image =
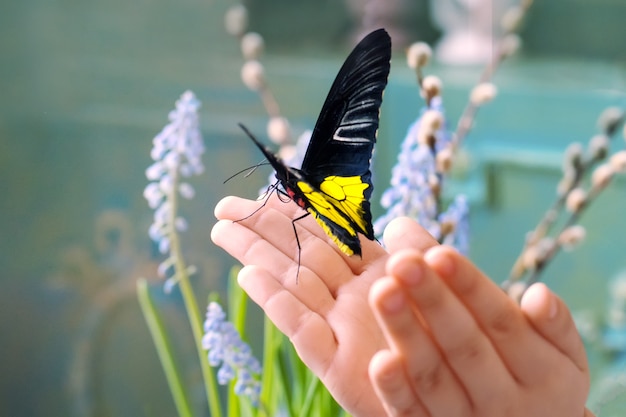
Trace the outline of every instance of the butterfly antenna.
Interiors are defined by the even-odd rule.
[[[266,196],[264,201],[262,205],[255,210],[250,214],[240,219],[232,221],[235,223],[237,223],[245,220],[253,216],[265,206],[269,200],[271,196],[272,192],[276,190],[278,185],[278,182],[275,183],[270,185],[265,193]]]
[[[264,160],[252,166],[243,169],[237,172],[229,177],[223,181],[223,185],[224,184],[232,179],[237,176],[247,171],[249,171],[244,176],[244,178],[246,178],[252,174],[255,170],[261,166],[268,165],[269,165],[269,163],[265,158]]]

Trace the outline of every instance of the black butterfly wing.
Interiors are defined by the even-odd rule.
[[[329,177],[322,183],[325,191],[313,186],[303,175],[302,171],[287,166],[267,148],[257,140],[251,132],[243,125],[239,124],[242,129],[260,150],[274,169],[278,180],[284,188],[286,193],[299,205],[311,214],[329,237],[337,244],[341,251],[349,255],[356,254],[360,255],[361,251],[357,231],[353,225],[358,215],[350,206],[346,206],[345,213],[341,207],[342,202],[335,198],[337,192],[343,193],[347,192],[351,195],[356,194],[357,201],[362,201],[363,189],[368,187],[358,176],[349,178],[333,176]],[[362,217],[364,221],[371,221],[371,217]],[[358,210],[360,205],[353,205],[354,209]],[[349,200],[352,196],[342,200]],[[332,184],[336,187],[333,191]]]
[[[370,239],[374,239],[369,202],[372,190],[370,163],[379,123],[379,111],[390,68],[391,42],[388,34],[383,28],[366,36],[354,49],[345,61],[332,85],[313,131],[310,143],[302,163],[302,173],[311,186],[302,190],[313,208],[318,222],[340,247],[347,245],[351,250],[342,250],[347,253],[361,253],[357,233],[362,233]]]
[[[284,187],[287,194],[299,205],[308,211],[343,252],[349,255],[362,253],[358,233],[362,233],[370,239],[374,239],[369,200],[372,190],[370,162],[379,122],[379,111],[390,68],[391,42],[387,32],[381,29],[368,34],[354,49],[344,63],[331,87],[316,124],[300,170],[287,166],[255,139],[245,127],[241,126],[274,168],[278,179]]]
[[[330,175],[349,175],[363,174],[368,171],[379,122],[379,111],[390,68],[391,48],[391,41],[385,29],[379,29],[366,36],[354,49],[345,61],[331,87],[312,133],[311,140],[304,158],[301,169],[307,174],[323,177]]]

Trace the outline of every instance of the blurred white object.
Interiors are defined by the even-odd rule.
[[[352,35],[353,42],[359,41],[370,32],[381,27],[386,29],[390,36],[395,49],[399,46],[405,47],[409,41],[409,37],[406,32],[403,24],[406,19],[406,15],[414,6],[411,0],[346,0],[347,9],[352,18],[355,22],[355,29]]]
[[[503,34],[500,25],[500,21],[506,10],[518,2],[514,0],[431,0],[430,7],[434,24],[442,30],[443,34],[435,48],[435,58],[443,63],[461,65],[469,65],[484,64],[490,60],[494,53],[495,41]]]

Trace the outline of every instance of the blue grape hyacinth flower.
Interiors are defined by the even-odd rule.
[[[209,364],[214,367],[220,367],[217,374],[218,383],[224,385],[235,379],[234,390],[236,394],[248,397],[254,406],[258,406],[261,387],[260,379],[261,367],[259,362],[252,354],[251,348],[243,341],[232,323],[226,321],[226,314],[218,303],[212,301],[208,307],[204,326],[205,334],[202,341],[203,347],[207,351]]]
[[[437,96],[431,99],[428,107],[424,108],[418,118],[409,128],[402,144],[397,163],[393,168],[390,187],[383,192],[380,204],[388,211],[374,222],[375,235],[381,236],[384,229],[393,219],[403,216],[413,218],[433,236],[442,243],[451,245],[464,254],[468,253],[469,231],[469,206],[465,197],[461,195],[455,197],[444,211],[439,197],[433,193],[433,183],[440,191],[445,175],[438,166],[438,156],[450,150],[451,136],[443,118],[444,110],[441,97]],[[432,136],[433,143],[426,143],[420,133],[426,117],[435,114],[442,121]]]
[[[144,196],[154,211],[154,218],[149,230],[149,236],[158,246],[160,252],[169,256],[158,267],[159,276],[167,277],[165,288],[167,292],[175,285],[178,279],[173,270],[177,260],[177,251],[171,246],[177,239],[176,234],[187,229],[187,221],[177,213],[178,201],[179,196],[188,199],[194,198],[195,190],[184,178],[202,174],[205,170],[201,158],[205,148],[199,125],[198,111],[201,104],[191,91],[185,91],[176,103],[176,108],[169,113],[169,122],[154,139],[150,157],[155,161],[146,169],[146,177],[151,181],[144,190]]]

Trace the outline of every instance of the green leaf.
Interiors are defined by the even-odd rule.
[[[183,384],[180,375],[180,371],[175,360],[171,346],[171,343],[150,293],[146,279],[139,279],[137,282],[137,294],[141,309],[149,329],[168,383],[179,416],[184,417],[189,417],[193,416],[189,400],[186,389]]]

